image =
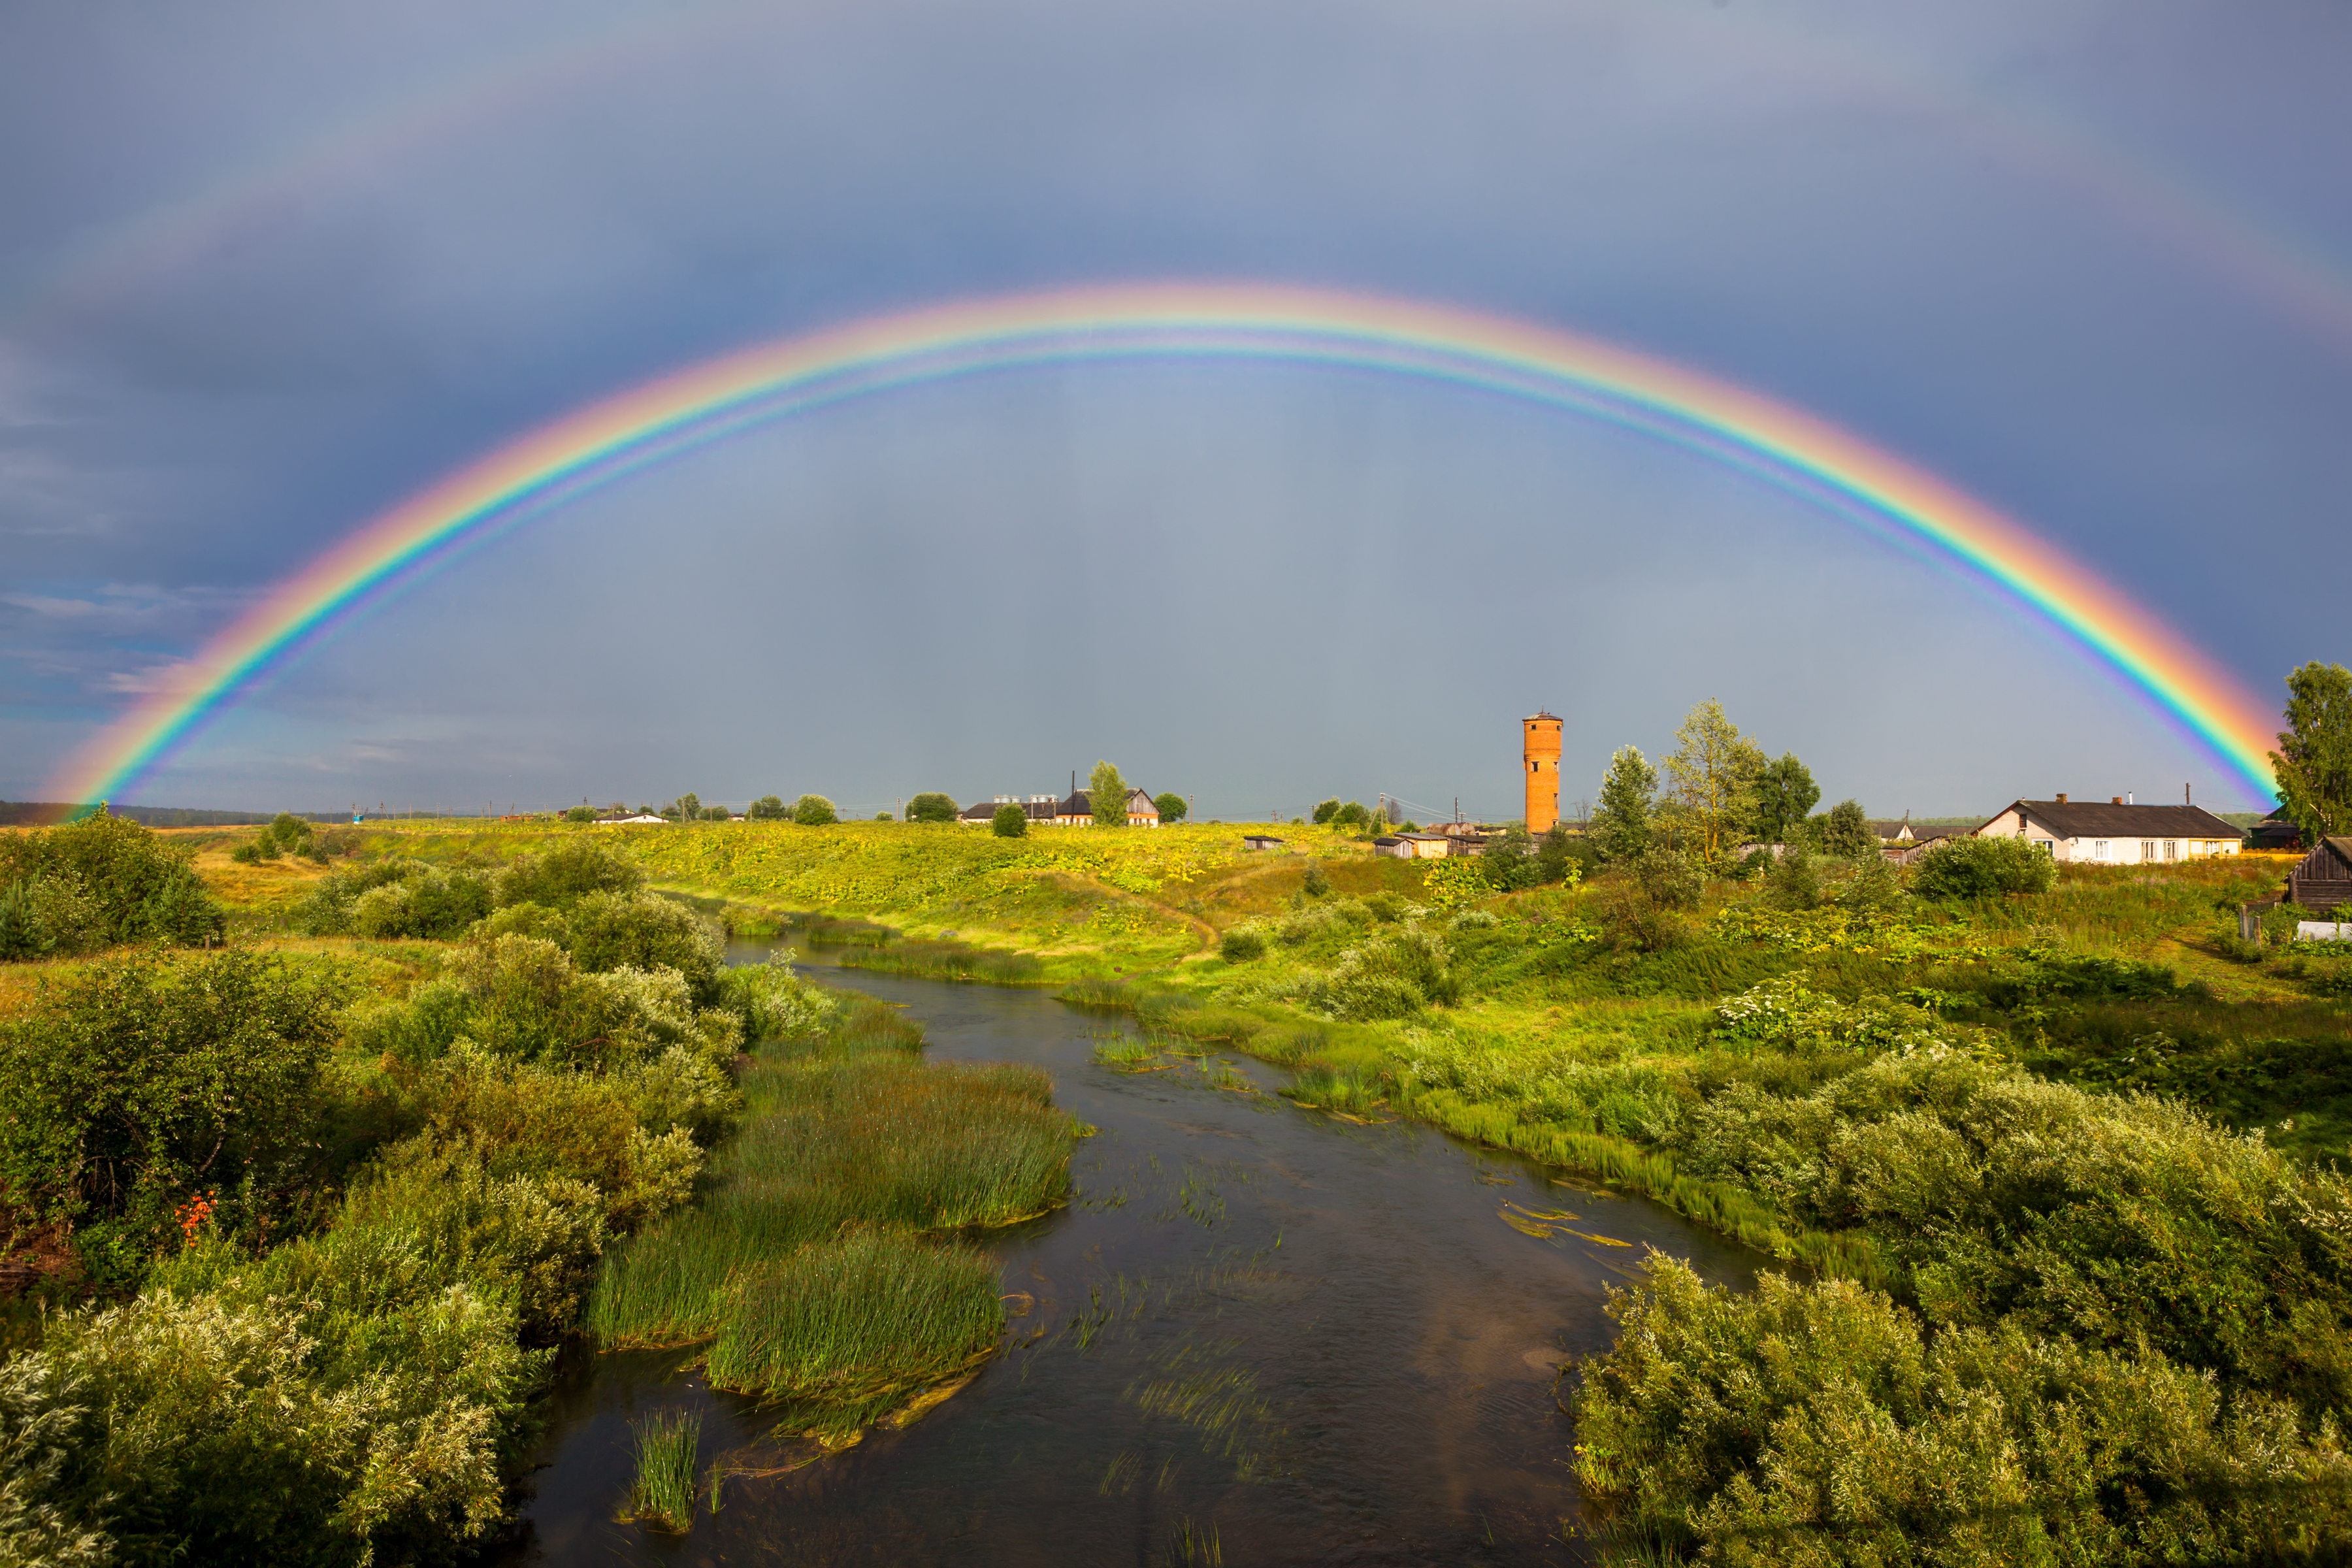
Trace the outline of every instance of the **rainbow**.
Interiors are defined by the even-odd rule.
[[[874,318],[711,359],[591,405],[512,442],[371,520],[288,580],[68,762],[50,784],[51,799],[86,802],[128,793],[253,681],[290,658],[341,616],[466,544],[547,512],[584,492],[756,426],[898,388],[1027,366],[1159,357],[1286,363],[1398,374],[1549,406],[1641,432],[1743,470],[1879,532],[1979,574],[2053,621],[2218,759],[2235,781],[2266,802],[2273,789],[2261,707],[2232,679],[2162,623],[2063,553],[1982,503],[1828,423],[1767,397],[1645,354],[1528,322],[1391,299],[1266,286],[1172,284],[1087,289],[962,302]]]

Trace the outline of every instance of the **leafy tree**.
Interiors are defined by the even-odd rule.
[[[1859,803],[1851,798],[1840,803],[1829,812],[1822,831],[1824,850],[1831,856],[1848,858],[1880,853],[1882,846]]]
[[[881,822],[888,822],[893,820],[892,814],[887,810],[877,812],[874,820]]]
[[[691,821],[699,819],[701,813],[701,804],[697,795],[689,792],[679,796],[674,804],[672,810],[664,812],[666,816],[674,814],[683,820]]]
[[[568,809],[564,814],[565,821],[576,824],[593,824],[596,815],[593,807],[583,805]]]
[[[1116,766],[1105,761],[1098,761],[1090,773],[1088,799],[1095,826],[1125,827],[1128,824],[1127,805],[1130,788]]]
[[[1629,746],[1614,752],[1587,832],[1604,862],[1630,861],[1650,846],[1658,773],[1637,748]]]
[[[2021,837],[1989,837],[1970,835],[1946,838],[1928,847],[1919,857],[1912,888],[1922,898],[1975,899],[2015,893],[2043,893],[2055,885],[2058,871],[2053,858]]]
[[[1727,719],[1718,700],[1707,699],[1695,707],[1676,730],[1676,749],[1664,762],[1672,799],[1693,826],[1702,858],[1709,865],[1717,863],[1754,816],[1754,784],[1768,763],[1761,751]]]
[[[1029,818],[1023,807],[1015,804],[1006,803],[996,807],[992,818],[992,830],[994,836],[1005,837],[1021,837],[1025,836]]]
[[[701,815],[704,820],[723,822],[732,820],[731,811],[724,805],[710,805],[703,808]]]
[[[1514,891],[1535,885],[1540,877],[1534,843],[1523,826],[1514,825],[1488,839],[1480,859],[1486,882],[1497,891]]]
[[[1808,768],[1790,752],[1760,769],[1754,784],[1754,824],[1759,841],[1769,845],[1793,842],[1822,795]]]
[[[927,792],[919,794],[908,803],[907,818],[909,822],[950,823],[956,819],[959,809],[954,800],[943,793]]]
[[[1317,825],[1328,825],[1341,811],[1341,804],[1335,796],[1318,804],[1312,812],[1312,821]]]
[[[803,826],[824,826],[837,823],[838,816],[833,803],[825,797],[812,794],[805,794],[799,797],[793,808],[792,818],[796,824]]]
[[[2315,846],[2323,837],[2352,833],[2352,673],[2343,666],[2314,662],[2305,664],[2287,678],[2290,697],[2284,714],[2289,728],[2278,734],[2279,748],[2269,754],[2278,783],[2281,803],[2297,822],[2305,846]]]
[[[752,820],[782,820],[790,817],[791,810],[778,795],[772,794],[761,797],[751,804],[747,810],[747,816]]]
[[[1163,825],[1171,825],[1184,820],[1188,814],[1188,804],[1184,797],[1171,792],[1154,796],[1154,805]]]
[[[1564,825],[1557,824],[1542,837],[1535,851],[1538,881],[1547,884],[1574,884],[1581,879],[1586,860],[1592,852],[1590,841],[1572,835]]]
[[[1780,909],[1798,910],[1816,909],[1823,899],[1814,858],[1808,847],[1799,843],[1786,845],[1784,853],[1768,864],[1764,876],[1766,901]]]
[[[0,835],[0,887],[22,882],[21,899],[58,952],[139,942],[195,946],[209,942],[225,931],[225,916],[182,852],[141,825],[108,815],[98,815],[75,823],[38,832]]]

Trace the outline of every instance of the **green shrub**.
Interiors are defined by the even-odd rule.
[[[747,809],[748,819],[758,821],[784,820],[791,816],[790,809],[779,796],[772,794],[752,802]]]
[[[1319,859],[1310,859],[1304,869],[1301,889],[1302,892],[1310,899],[1321,899],[1329,893],[1331,886],[1328,873]]]
[[[621,851],[597,838],[585,836],[563,839],[545,850],[520,858],[499,873],[496,879],[495,901],[500,909],[533,903],[561,911],[593,894],[629,895],[640,890],[646,879],[642,867]]]
[[[776,951],[765,963],[738,965],[721,970],[717,981],[718,1005],[734,1013],[741,1022],[744,1041],[751,1044],[804,1039],[824,1032],[841,1008],[836,994],[822,991],[799,978],[791,966],[791,952]]]
[[[133,942],[189,946],[208,944],[225,931],[224,913],[188,864],[186,855],[136,822],[103,815],[53,829],[0,836],[0,889],[14,889],[13,910],[0,918],[0,957],[29,957]]]
[[[793,809],[793,821],[801,826],[825,826],[837,823],[838,816],[833,803],[825,797],[804,793],[795,803]]]
[[[352,910],[362,895],[379,888],[434,870],[426,861],[390,857],[373,862],[331,872],[315,883],[293,913],[293,925],[307,935],[322,936],[352,934]]]
[[[349,988],[340,978],[277,959],[234,952],[168,964],[144,958],[100,961],[43,990],[29,1014],[0,1022],[0,1187],[17,1208],[89,1229],[92,1247],[110,1247],[110,1225],[136,1259],[171,1236],[173,1211],[200,1194],[214,1194],[220,1223],[247,1227],[282,1209],[311,1175],[323,1106],[323,1075]]]
[[[1840,1280],[1802,1287],[1769,1273],[1752,1295],[1704,1286],[1685,1262],[1652,1252],[1646,1289],[1611,1291],[1610,1312],[1622,1327],[1614,1346],[1587,1364],[1579,1395],[1578,1479],[1616,1542],[1727,1564],[2316,1562],[2352,1552],[2352,1467],[2331,1428],[2315,1440],[2300,1431],[2292,1406],[2261,1396],[2225,1397],[2209,1379],[2143,1348],[2105,1349],[2038,1336],[2016,1323],[1926,1333],[1919,1320],[1883,1296]]]
[[[352,934],[367,938],[444,940],[457,936],[491,911],[492,895],[489,879],[474,871],[429,868],[362,892],[352,904],[348,921]]]
[[[1925,898],[1969,900],[2047,892],[2056,885],[2058,873],[2054,858],[2022,837],[1968,835],[1948,837],[1929,846],[1918,858],[1912,885],[1915,892]]]
[[[1223,932],[1219,944],[1219,956],[1228,963],[1244,963],[1262,958],[1267,950],[1264,932],[1253,927],[1238,927]]]
[[[723,942],[715,926],[683,903],[654,894],[598,892],[582,898],[569,910],[570,950],[582,971],[593,973],[626,967],[646,970],[666,967],[680,973],[698,999],[714,997],[724,954]]]
[[[457,1286],[362,1336],[317,1338],[313,1310],[287,1301],[234,1303],[217,1295],[157,1294],[93,1314],[71,1313],[51,1322],[42,1349],[24,1358],[35,1374],[68,1380],[97,1427],[85,1521],[112,1536],[115,1563],[253,1562],[335,1565],[448,1553],[462,1542],[479,1540],[504,1512],[498,1449],[515,1419],[532,1363],[515,1344],[509,1314]]]
[[[0,1560],[16,1568],[102,1568],[114,1557],[114,1544],[96,1524],[110,1502],[100,1461],[103,1434],[88,1405],[87,1384],[43,1355],[28,1354],[0,1360]]]
[[[992,831],[996,837],[1021,837],[1026,835],[1029,818],[1023,807],[1009,803],[998,806],[992,816]]]

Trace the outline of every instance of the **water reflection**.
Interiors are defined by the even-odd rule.
[[[1577,1513],[1567,1422],[1553,1401],[1554,1369],[1608,1342],[1604,1288],[1630,1275],[1647,1244],[1692,1258],[1711,1278],[1745,1278],[1753,1258],[1653,1204],[1557,1184],[1540,1168],[1404,1123],[1353,1124],[1274,1098],[1282,1074],[1245,1059],[1210,1058],[1164,1072],[1119,1072],[1092,1058],[1107,1023],[1040,994],[834,970],[825,978],[906,1005],[925,1022],[934,1058],[1034,1062],[1054,1073],[1060,1104],[1100,1130],[1073,1160],[1076,1199],[1066,1210],[991,1237],[1013,1300],[1006,1350],[957,1395],[910,1426],[814,1461],[772,1443],[750,1402],[709,1390],[671,1353],[580,1357],[554,1403],[520,1541],[498,1555],[504,1562],[807,1564],[1528,1563],[1580,1561],[1587,1552],[1562,1534]],[[680,1404],[704,1412],[702,1461],[739,1468],[684,1539],[613,1520],[629,1485],[629,1419]]]

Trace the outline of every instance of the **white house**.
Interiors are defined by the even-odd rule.
[[[2051,801],[2018,800],[1976,830],[1978,836],[2022,837],[2061,861],[2097,864],[2141,864],[2168,862],[2239,852],[2243,836],[2239,828],[2199,806],[2126,804],[2120,795],[2105,803],[2074,803],[2063,793]]]

